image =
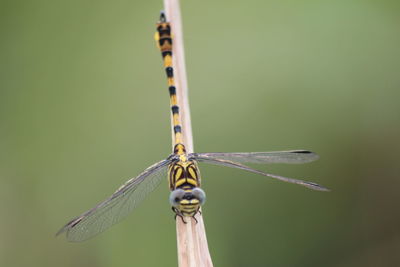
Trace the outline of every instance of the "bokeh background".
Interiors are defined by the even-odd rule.
[[[184,0],[182,6],[195,150],[199,152],[271,151],[303,148],[319,152],[320,161],[304,165],[277,165],[259,167],[273,173],[315,181],[333,189],[328,193],[316,192],[294,185],[277,182],[238,170],[202,165],[203,186],[209,198],[203,210],[211,255],[216,266],[400,266],[400,166],[399,162],[400,112],[400,10],[398,1],[300,1],[294,0],[200,1]],[[54,233],[66,222],[105,198],[126,180],[169,154],[171,147],[168,93],[160,55],[152,38],[162,1],[1,0],[0,9],[0,266],[177,266],[175,225],[168,201],[166,181],[126,220],[93,239],[83,243],[67,243],[63,237],[55,238]]]

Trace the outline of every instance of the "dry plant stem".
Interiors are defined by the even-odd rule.
[[[174,73],[176,85],[177,101],[180,108],[183,140],[187,153],[193,153],[193,143],[189,104],[188,101],[188,90],[184,57],[183,35],[180,11],[179,0],[164,0],[164,9],[166,14],[167,20],[171,23],[173,40],[173,61]],[[206,267],[213,266],[208,247],[203,219],[201,214],[196,215],[197,223],[191,218],[185,218],[186,224],[178,217],[176,220],[177,245],[178,253],[178,262],[180,267]]]

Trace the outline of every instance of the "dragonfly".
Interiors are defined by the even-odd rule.
[[[263,164],[281,163],[296,164],[311,162],[319,159],[317,154],[307,150],[298,150],[267,152],[208,153],[187,153],[183,141],[181,121],[174,78],[174,70],[172,64],[172,51],[173,39],[171,33],[171,25],[167,20],[163,11],[157,24],[156,40],[162,56],[166,73],[170,99],[170,107],[172,115],[172,123],[174,138],[174,146],[173,153],[166,158],[150,166],[137,176],[129,180],[121,186],[107,199],[70,221],[58,231],[56,235],[66,233],[67,241],[78,242],[86,240],[102,232],[123,219],[135,209],[149,193],[156,189],[163,179],[167,176],[170,192],[169,199],[175,218],[179,217],[186,223],[185,218],[192,218],[197,221],[195,217],[200,211],[200,207],[206,202],[206,195],[201,186],[201,180],[198,163],[205,163],[239,169],[281,181],[300,185],[318,191],[330,191],[325,187],[316,183],[272,174],[247,166],[246,163]]]

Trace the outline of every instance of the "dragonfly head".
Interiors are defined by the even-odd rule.
[[[182,189],[176,189],[170,193],[169,199],[172,206],[173,206],[174,210],[178,215],[191,217],[195,215],[198,211],[201,205],[205,204],[206,197],[205,193],[199,186],[194,188],[186,191]]]

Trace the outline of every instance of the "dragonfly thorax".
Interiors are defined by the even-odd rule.
[[[205,201],[205,193],[200,187],[200,174],[195,160],[187,160],[187,157],[181,155],[178,160],[170,164],[168,176],[171,193],[169,199],[175,213],[180,216],[194,216],[198,211],[200,207]]]
[[[174,161],[169,165],[168,173],[169,183],[170,190],[172,191],[179,188],[185,190],[196,187],[200,187],[200,174],[197,165],[196,161],[191,159],[189,161],[185,155],[181,155]]]

